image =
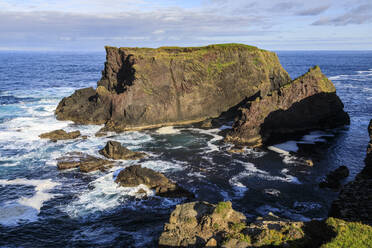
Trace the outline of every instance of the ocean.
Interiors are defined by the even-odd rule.
[[[248,149],[242,154],[232,154],[228,152],[231,145],[223,143],[219,131],[229,126],[206,130],[191,125],[117,134],[112,133],[108,136],[98,137],[93,136],[102,126],[93,125],[85,126],[66,121],[56,121],[54,111],[59,101],[79,88],[94,87],[100,78],[105,59],[105,53],[29,52],[0,52],[0,247],[155,247],[157,239],[176,204],[182,203],[183,199],[171,199],[156,197],[140,198],[135,194],[138,188],[124,188],[116,186],[114,179],[120,169],[138,163],[138,161],[122,161],[108,171],[83,174],[77,170],[57,171],[56,158],[72,151],[80,151],[96,156],[108,140],[115,140],[132,150],[147,152],[150,156],[140,161],[141,165],[161,172],[194,193],[197,199],[214,203],[225,200],[232,201],[234,209],[241,211],[250,219],[272,212],[280,216],[294,220],[305,220],[324,218],[333,199],[337,196],[336,192],[318,187],[318,183],[331,171],[341,165],[346,165],[352,173],[346,181],[350,181],[362,169],[368,137],[367,126],[372,116],[372,51],[279,51],[278,56],[283,66],[293,78],[300,76],[312,66],[319,65],[323,72],[334,82],[338,94],[351,118],[351,125],[332,130],[314,131],[298,139],[274,145],[288,151],[297,151],[299,143],[314,144],[318,159],[313,168],[298,164],[295,155],[282,154],[266,149]],[[39,139],[39,134],[61,128],[68,131],[79,130],[89,138],[54,142]]]

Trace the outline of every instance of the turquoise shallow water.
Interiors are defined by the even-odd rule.
[[[190,126],[127,133],[98,138],[93,135],[101,126],[81,126],[66,122],[56,121],[53,112],[59,101],[76,89],[84,87],[94,87],[101,74],[106,54],[0,52],[0,246],[14,247],[77,246],[96,246],[153,247],[165,221],[176,204],[183,201],[153,197],[146,199],[138,198],[135,193],[139,188],[118,188],[114,182],[117,171],[137,162],[133,161],[122,161],[109,171],[82,174],[75,170],[60,172],[56,169],[56,158],[70,151],[80,151],[99,156],[98,151],[110,138],[119,141],[130,149],[144,151],[151,156],[139,162],[144,166],[162,172],[196,194],[197,198],[213,202],[231,200],[235,208],[252,218],[272,211],[284,217],[302,220],[326,217],[330,202],[335,197],[335,193],[317,188],[318,182],[331,170],[344,163],[350,168],[352,175],[349,180],[362,168],[367,140],[366,128],[372,113],[372,52],[279,52],[279,57],[283,66],[293,78],[305,73],[311,65],[319,64],[326,75],[335,83],[338,93],[351,117],[351,126],[325,132],[314,132],[302,138],[303,143],[318,141],[322,150],[321,161],[312,169],[293,163],[294,157],[281,155],[269,150],[248,150],[242,155],[231,155],[226,150],[230,147],[221,141],[222,137],[218,135],[219,129],[203,130]],[[60,141],[55,143],[39,139],[38,134],[61,128],[68,130],[79,130],[90,137],[86,140]],[[298,140],[279,145],[285,149],[295,151]]]

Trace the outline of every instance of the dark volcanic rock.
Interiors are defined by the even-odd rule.
[[[139,152],[134,152],[122,146],[119,142],[113,141],[108,141],[105,147],[99,151],[100,154],[108,158],[112,159],[135,160],[145,157],[145,153]]]
[[[322,188],[330,188],[336,190],[340,189],[341,185],[341,183],[340,181],[348,177],[349,175],[349,171],[347,167],[345,166],[340,166],[340,167],[328,174],[325,180],[318,185]]]
[[[61,129],[59,130],[57,130],[46,133],[39,135],[40,138],[45,139],[49,139],[53,141],[62,140],[74,139],[79,137],[81,135],[80,131],[67,132]]]
[[[286,84],[290,81],[290,77],[280,64],[276,54],[246,45],[234,44],[224,44],[192,48],[162,47],[157,49],[143,48],[122,48],[106,47],[107,59],[102,76],[95,91],[91,88],[79,90],[69,97],[64,98],[59,104],[55,112],[58,119],[63,120],[71,120],[78,123],[95,124],[107,123],[105,130],[120,131],[186,123],[198,122],[211,117],[216,117],[247,98],[259,92],[265,94]]]
[[[83,172],[89,172],[97,170],[104,170],[108,168],[113,165],[113,162],[108,160],[97,158],[93,156],[78,152],[71,152],[73,153],[68,153],[67,155],[57,159],[57,165],[58,169],[62,170],[74,168],[78,168]]]
[[[336,94],[336,91],[334,86],[321,71],[318,66],[310,69],[307,73],[288,84],[262,97],[258,97],[247,102],[245,106],[241,108],[239,116],[233,126],[233,131],[227,135],[226,140],[230,142],[257,146],[267,143],[278,138],[282,138],[288,135],[315,129],[333,128],[342,125],[349,124],[349,116],[343,111],[343,104]]]
[[[329,216],[338,218],[343,219],[349,221],[358,221],[372,226],[372,165],[371,161],[372,151],[372,119],[369,124],[368,130],[370,139],[367,149],[367,156],[365,160],[365,166],[363,169],[356,177],[353,181],[345,185],[341,191],[338,197],[332,204],[329,214]]]
[[[119,173],[115,182],[124,187],[134,187],[143,184],[147,186],[151,189],[155,190],[156,195],[164,197],[177,198],[181,197],[194,198],[193,194],[189,192],[167,178],[162,174],[154,171],[150,169],[141,167],[141,165],[134,165],[124,169]]]

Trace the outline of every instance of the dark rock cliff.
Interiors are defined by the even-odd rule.
[[[216,117],[225,111],[257,93],[265,94],[286,84],[290,81],[290,77],[280,64],[276,54],[253,47],[239,44],[224,44],[193,48],[165,47],[156,49],[144,48],[122,48],[106,47],[107,59],[101,79],[96,90],[89,88],[78,90],[72,95],[63,99],[59,104],[55,112],[58,120],[71,120],[77,123],[86,124],[102,124],[108,122],[107,128],[116,131],[120,131],[200,121],[207,118]]]
[[[370,141],[367,147],[367,155],[365,159],[365,166],[362,171],[358,174],[354,180],[345,185],[340,193],[338,198],[332,204],[329,215],[332,217],[343,219],[349,221],[359,221],[368,225],[372,225],[372,119],[369,124],[368,130]]]
[[[291,134],[317,129],[332,128],[342,125],[349,124],[349,117],[343,109],[343,104],[336,94],[336,90],[333,84],[321,71],[319,67],[315,66],[305,74],[286,85],[265,95],[258,96],[241,107],[239,115],[233,126],[233,130],[227,135],[226,140],[230,142],[254,146],[259,146],[267,143],[274,139],[279,139],[284,136]]]

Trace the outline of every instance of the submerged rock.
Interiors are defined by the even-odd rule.
[[[348,177],[349,175],[349,171],[347,167],[345,166],[340,166],[340,167],[328,174],[325,180],[318,185],[322,188],[330,188],[335,190],[339,190],[341,186],[341,182],[340,181]]]
[[[45,139],[49,139],[55,142],[55,141],[60,140],[65,140],[78,138],[81,134],[80,131],[67,132],[61,129],[57,130],[55,130],[50,132],[39,135],[40,138]]]
[[[247,102],[244,106],[240,108],[240,113],[236,121],[233,126],[233,130],[227,135],[226,140],[230,142],[241,144],[246,144],[252,146],[259,146],[270,142],[277,139],[283,139],[287,135],[318,129],[333,128],[342,125],[349,124],[349,117],[343,109],[343,104],[336,94],[336,90],[332,82],[321,72],[320,68],[316,66],[310,69],[307,73],[288,84],[266,95],[262,95]]]
[[[131,129],[152,128],[160,126],[198,122],[211,117],[216,117],[251,96],[259,92],[265,94],[286,84],[290,81],[290,77],[280,64],[276,54],[250,46],[238,44],[223,44],[203,47],[162,47],[157,49],[145,48],[124,48],[106,47],[107,59],[101,80],[97,84],[97,90],[90,88],[78,90],[72,95],[63,99],[59,104],[55,112],[58,120],[71,120],[78,123],[93,124],[107,123],[104,130],[123,131]]]
[[[59,170],[63,170],[67,169],[78,168],[83,172],[89,172],[97,170],[104,170],[112,166],[113,162],[111,161],[99,158],[86,154],[79,152],[71,152],[73,153],[69,153],[64,156],[57,159],[57,166]]]
[[[361,172],[357,175],[353,181],[348,183],[344,185],[338,197],[332,204],[329,214],[329,216],[338,218],[343,219],[349,221],[358,221],[372,226],[372,165],[371,161],[372,153],[372,119],[369,124],[368,130],[370,141],[367,147],[367,155],[365,161],[365,166]]]
[[[173,198],[185,197],[190,198],[194,198],[193,194],[183,188],[177,184],[165,177],[162,173],[156,172],[150,169],[141,167],[141,165],[133,165],[122,170],[118,175],[115,182],[124,187],[134,187],[143,184],[151,189],[155,190],[155,194],[159,196]]]
[[[131,151],[125,147],[122,146],[119,142],[113,141],[108,141],[105,147],[99,151],[100,154],[108,158],[118,160],[118,159],[127,160],[135,160],[140,159],[146,156],[146,154],[141,152],[135,152]]]

